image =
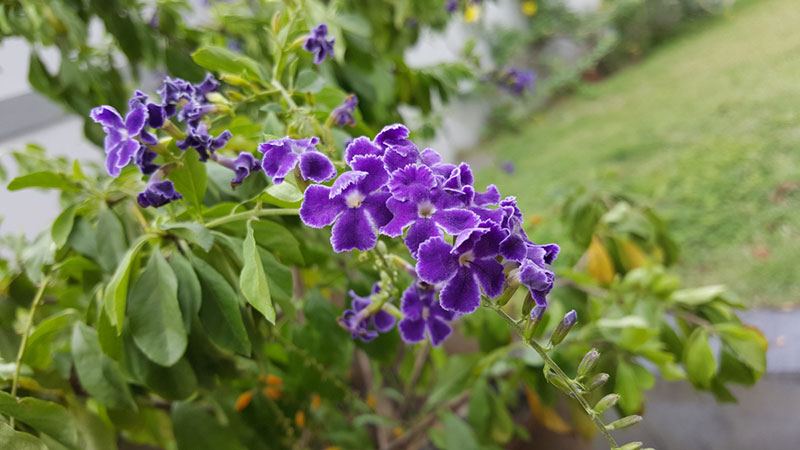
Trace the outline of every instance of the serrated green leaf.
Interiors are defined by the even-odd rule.
[[[235,292],[222,275],[206,262],[196,257],[192,257],[191,262],[195,269],[202,288],[202,303],[199,313],[200,321],[212,342],[222,348],[238,354],[249,355],[251,351],[251,344],[246,331]]]
[[[129,318],[131,335],[138,348],[152,361],[162,366],[169,367],[176,363],[183,355],[187,345],[187,335],[182,318],[177,296],[177,280],[173,271],[162,255],[160,249],[155,247],[142,273],[137,277],[130,291],[127,308],[127,314]]]
[[[136,405],[127,384],[124,380],[117,363],[104,354],[99,345],[97,331],[78,321],[73,328],[72,343],[72,356],[79,379],[84,389],[101,404],[114,408],[127,408],[136,409]]]
[[[254,236],[252,221],[247,221],[247,234],[243,244],[243,257],[244,261],[239,281],[241,290],[249,304],[257,310],[271,323],[275,324],[275,311],[271,300],[269,284],[263,267]]]

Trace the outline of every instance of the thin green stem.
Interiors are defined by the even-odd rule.
[[[289,93],[279,81],[275,79],[271,80],[271,85],[280,91],[285,100],[289,106],[293,109],[298,109],[296,104]]]
[[[524,343],[530,347],[538,353],[546,365],[550,367],[558,378],[568,387],[572,395],[591,418],[595,425],[608,442],[612,449],[616,449],[618,445],[614,438],[606,428],[606,426],[602,419],[589,404],[576,387],[573,381],[555,362],[547,353],[547,351],[533,339],[529,340],[525,339],[524,329],[510,316],[498,306],[493,304],[491,301],[483,300],[483,305],[491,308],[497,312],[516,332],[522,339]]]
[[[46,275],[42,281],[37,291],[33,300],[28,320],[24,329],[23,328],[22,336],[16,359],[14,372],[12,380],[11,395],[12,397],[16,397],[19,381],[20,369],[30,331],[33,326],[35,313],[43,297],[44,292],[50,280],[50,276]],[[14,418],[13,415],[10,419],[10,426],[14,428]]]
[[[225,224],[238,221],[245,220],[255,217],[289,215],[299,215],[299,209],[263,209],[261,210],[253,210],[221,217],[206,223],[206,228],[213,228]]]

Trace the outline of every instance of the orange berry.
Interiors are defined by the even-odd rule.
[[[271,386],[273,386],[282,385],[283,381],[280,377],[270,374],[266,376],[266,383]]]
[[[376,407],[376,401],[375,397],[371,394],[368,394],[366,398],[366,403],[371,409],[375,409]]]
[[[306,418],[305,420],[305,415],[302,411],[298,411],[295,416],[295,422],[299,428],[303,428],[305,426]]]
[[[403,435],[404,431],[404,429],[403,428],[398,426],[393,429],[393,432],[394,436],[398,438]]]
[[[235,404],[235,408],[237,411],[241,411],[247,407],[250,403],[252,399],[253,394],[250,390],[241,394],[237,399]]]
[[[320,396],[316,394],[312,395],[311,403],[311,407],[312,409],[316,409],[320,407],[322,401]]]
[[[263,388],[263,392],[266,397],[271,399],[276,400],[280,398],[282,393],[281,389],[273,387],[268,387]]]

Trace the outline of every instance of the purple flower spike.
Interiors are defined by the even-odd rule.
[[[499,243],[504,238],[504,233],[497,224],[487,221],[474,228],[463,231],[456,238],[455,246],[451,246],[441,237],[430,238],[419,247],[418,255],[417,272],[422,280],[431,283],[446,283],[440,295],[441,306],[447,310],[463,313],[470,313],[476,310],[480,304],[480,287],[488,297],[495,297],[501,293],[505,283],[503,267],[495,258],[498,254]]]
[[[182,198],[181,194],[176,192],[172,181],[168,180],[159,181],[157,175],[154,175],[148,183],[144,191],[138,194],[137,199],[140,206],[144,208],[149,207],[159,207],[171,202]]]
[[[333,110],[331,114],[334,116],[336,124],[341,127],[348,126],[352,127],[355,126],[356,122],[354,117],[355,109],[358,103],[358,100],[355,94],[348,94],[343,103],[343,104]]]
[[[195,149],[200,156],[200,160],[204,162],[207,161],[210,155],[224,147],[233,135],[227,129],[219,134],[216,138],[210,135],[205,124],[201,123],[198,127],[194,128],[190,127],[186,139],[177,142],[177,147],[184,151],[190,147]]]
[[[274,184],[280,184],[299,162],[300,173],[303,179],[321,183],[333,179],[337,173],[335,168],[326,155],[318,151],[315,147],[320,140],[316,137],[305,139],[292,139],[287,136],[280,139],[259,144],[258,150],[264,154],[262,165],[266,174],[273,178]]]
[[[241,185],[245,178],[251,174],[262,170],[261,161],[257,159],[249,152],[241,152],[237,158],[218,157],[217,160],[221,165],[234,171],[235,176],[231,181],[231,188],[234,189],[238,186]]]
[[[119,176],[122,168],[129,164],[134,157],[140,146],[136,138],[144,128],[148,116],[147,109],[144,105],[132,102],[132,106],[124,121],[115,108],[106,105],[94,108],[91,112],[91,118],[97,123],[101,123],[106,134],[104,146],[107,157],[106,162],[106,169],[113,178]]]
[[[421,342],[425,337],[426,331],[433,345],[437,346],[451,334],[452,330],[448,322],[452,321],[456,314],[442,308],[435,297],[436,293],[434,286],[423,282],[416,282],[407,288],[402,297],[402,304],[401,309],[405,316],[398,324],[398,328],[404,341],[410,343]]]
[[[335,39],[326,40],[328,32],[327,25],[323,23],[320,24],[311,31],[304,44],[303,48],[314,55],[314,63],[319,64],[323,62],[328,55],[333,55],[333,47]]]
[[[537,305],[546,306],[547,304],[546,295],[552,290],[554,283],[554,273],[536,264],[530,260],[525,259],[519,268],[520,274],[519,273],[520,283],[528,288],[532,297],[535,301]]]
[[[395,323],[395,318],[387,312],[380,310],[369,316],[366,315],[365,308],[372,303],[371,297],[359,297],[352,289],[349,293],[352,299],[351,304],[351,309],[345,310],[342,316],[339,320],[340,325],[348,331],[353,339],[358,338],[364,342],[368,342],[376,338],[379,333],[384,333],[390,331]],[[372,293],[375,294],[380,290],[377,284],[373,288]]]
[[[355,249],[363,251],[373,248],[377,241],[376,229],[385,226],[393,216],[386,206],[386,202],[391,194],[377,191],[383,187],[388,179],[388,175],[379,157],[369,155],[355,157],[352,164],[353,171],[342,174],[331,187],[320,185],[309,186],[305,192],[305,197],[300,209],[300,217],[307,226],[318,228],[333,224],[331,241],[334,251],[339,252]]]

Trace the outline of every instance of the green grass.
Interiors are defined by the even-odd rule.
[[[517,163],[516,175],[509,176],[490,166],[478,173],[479,183],[496,183],[504,195],[517,195],[524,212],[544,216],[544,223],[530,232],[541,241],[560,239],[555,201],[571,185],[582,184],[639,195],[667,218],[683,252],[678,269],[687,285],[725,283],[751,304],[800,303],[800,142],[800,6],[796,0],[763,0],[735,8],[730,15],[707,21],[706,25],[659,48],[646,59],[603,82],[582,87],[577,94],[537,116],[516,135],[499,136],[481,146],[481,152],[490,154],[498,161],[509,159]]]

